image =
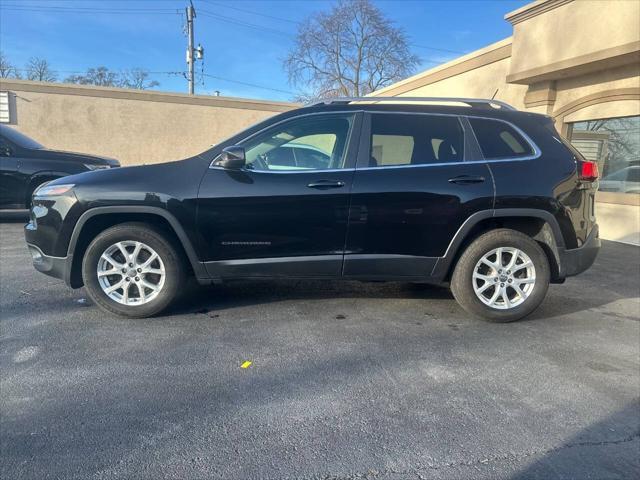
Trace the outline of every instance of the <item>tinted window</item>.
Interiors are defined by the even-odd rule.
[[[315,148],[307,146],[303,147],[299,146],[293,149],[296,165],[308,168],[328,168],[328,165],[331,159],[330,156]]]
[[[462,128],[457,117],[424,115],[380,114],[372,114],[371,137],[371,153],[370,166],[374,167],[379,166],[410,165],[453,162],[463,160],[464,141]]]
[[[285,146],[281,146],[272,150],[268,153],[269,161],[269,165],[276,166],[295,166],[296,164],[294,155],[292,149]]]
[[[480,147],[485,158],[488,159],[515,158],[528,156],[534,153],[531,147],[517,131],[507,124],[499,121],[473,118],[469,118]]]
[[[344,168],[347,144],[353,115],[316,115],[294,119],[264,132],[244,143],[246,154],[247,168],[257,170],[298,170],[321,169],[335,169]],[[309,150],[309,154],[299,153],[303,150]]]

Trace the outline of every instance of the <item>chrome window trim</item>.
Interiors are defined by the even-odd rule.
[[[336,172],[351,172],[355,171],[355,168],[333,169],[311,169],[289,170],[255,170],[243,168],[237,171],[265,174],[299,174],[308,173],[329,172],[327,173]],[[229,171],[229,170],[219,166],[211,166],[210,164],[209,169],[214,170],[220,170]]]
[[[372,167],[357,168],[358,171],[378,170],[389,169],[409,168],[430,167],[451,166],[455,165],[476,164],[483,163],[481,164],[492,163],[502,163],[506,161],[528,161],[539,157],[530,156],[530,157],[487,160],[474,160],[454,162],[435,163],[423,164],[395,165]]]
[[[355,117],[359,113],[363,113],[365,110],[342,110],[338,111],[330,111],[314,112],[295,116],[284,119],[270,125],[242,139],[235,144],[239,146],[266,131],[281,124],[306,117],[321,115],[351,114]],[[306,173],[321,172],[352,171],[356,168],[348,169],[313,169],[294,171],[296,170],[283,170],[279,171],[275,170],[253,170],[243,168],[241,171],[260,173],[278,174],[285,173]],[[348,142],[345,146],[345,156],[348,151],[353,131],[353,121],[349,128],[348,137]],[[211,162],[208,168],[216,170],[228,170],[213,164],[220,155],[219,153]]]
[[[296,119],[311,116],[352,113],[387,114],[418,115],[457,117],[464,134],[465,130],[460,118],[474,118],[505,123],[519,133],[534,151],[532,155],[494,159],[465,160],[457,162],[444,162],[424,164],[393,165],[373,167],[338,169],[320,169],[271,171],[243,169],[241,170],[247,172],[273,174],[295,174],[324,172],[328,173],[362,171],[408,168],[432,167],[484,163],[498,163],[518,161],[528,161],[538,159],[542,154],[541,150],[533,140],[518,126],[507,120],[477,115],[466,115],[442,113],[394,111],[370,111],[363,109],[357,110],[345,110],[326,112],[314,112],[288,118],[268,126],[240,140],[237,144],[242,144],[265,131],[283,123]],[[228,171],[225,168],[213,165],[218,156],[209,165],[208,169]],[[475,136],[475,131],[471,128],[474,138],[480,149],[479,144]],[[351,140],[351,128],[349,134],[349,143]]]
[[[508,161],[523,161],[537,159],[542,155],[541,149],[537,145],[521,128],[511,122],[501,119],[475,115],[464,115],[468,120],[474,118],[485,120],[501,122],[508,125],[521,135],[523,139],[527,142],[532,149],[534,153],[530,155],[514,157],[498,158],[491,158],[485,159],[485,162],[492,163]],[[476,137],[476,141],[482,153],[482,150]],[[475,139],[475,129],[471,128]]]
[[[498,121],[506,124],[512,128],[524,138],[534,152],[532,155],[494,159],[465,160],[456,162],[443,162],[423,164],[392,165],[384,166],[357,168],[358,171],[363,171],[387,169],[412,168],[425,167],[437,167],[451,165],[458,165],[484,163],[497,163],[519,161],[527,161],[539,158],[542,154],[540,149],[534,141],[520,128],[511,122],[505,120],[492,117],[473,115],[465,115],[441,113],[419,112],[389,111],[370,111],[369,114],[383,114],[392,113],[390,114],[445,116],[461,118],[476,118],[486,120]],[[471,126],[471,130],[479,149],[480,147],[475,136],[475,132]],[[464,135],[464,125],[460,122]]]

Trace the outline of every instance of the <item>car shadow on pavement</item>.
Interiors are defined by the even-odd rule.
[[[301,300],[375,299],[419,299],[435,301],[455,302],[449,288],[432,285],[396,282],[385,283],[330,280],[253,280],[249,281],[237,281],[206,287],[196,285],[166,314],[185,314],[267,304],[284,301]],[[602,249],[593,267],[577,277],[568,278],[563,285],[551,285],[546,298],[537,310],[521,321],[535,321],[570,315],[594,309],[601,310],[602,315],[625,320],[638,320],[638,306],[625,301],[638,299],[640,292],[637,285],[628,281],[629,275],[640,271],[640,248],[633,245],[605,241]],[[607,307],[616,302],[621,302],[626,305],[613,309]],[[456,306],[460,313],[469,316]]]
[[[562,445],[533,452],[531,456],[543,454],[543,456],[513,476],[511,480],[545,480],[551,478],[596,478],[619,479],[633,478],[640,469],[640,423],[640,404],[636,401],[602,421],[593,424],[580,432]]]
[[[237,281],[211,286],[193,285],[183,296],[166,314],[173,315],[219,311],[241,307],[254,306],[286,301],[301,301],[355,299],[416,299],[453,301],[453,297],[448,288],[422,284],[343,281],[337,280],[249,280],[245,281]]]

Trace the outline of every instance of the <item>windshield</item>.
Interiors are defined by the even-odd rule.
[[[28,149],[41,149],[45,147],[32,139],[12,128],[2,125],[0,128],[0,135],[20,147]]]

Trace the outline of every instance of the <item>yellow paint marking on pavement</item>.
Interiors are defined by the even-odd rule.
[[[245,361],[241,366],[241,368],[246,369],[253,363],[250,361]]]

